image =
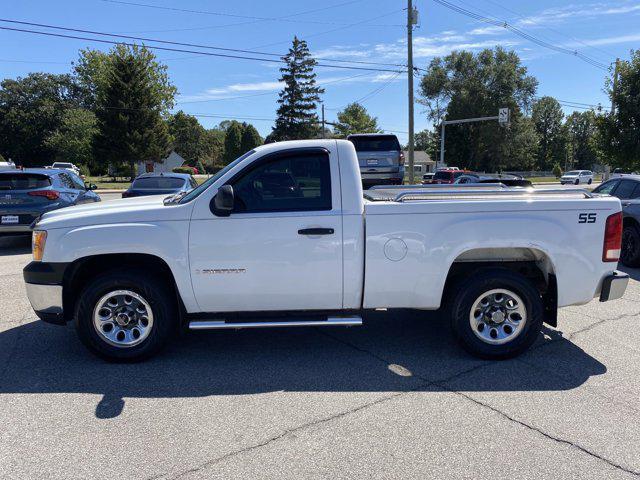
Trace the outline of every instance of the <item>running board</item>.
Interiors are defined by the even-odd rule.
[[[236,329],[259,328],[299,327],[336,326],[357,326],[362,325],[362,318],[358,316],[347,316],[343,317],[328,317],[324,320],[302,320],[268,321],[240,322],[227,322],[220,320],[209,320],[193,321],[189,322],[189,330],[196,330],[219,329]]]

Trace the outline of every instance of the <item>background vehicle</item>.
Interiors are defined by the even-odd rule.
[[[74,173],[75,175],[80,176],[80,169],[73,164],[74,163],[66,162],[54,162],[51,167],[53,169],[57,169],[68,170]]]
[[[266,144],[248,152],[186,195],[110,202],[47,213],[34,227],[34,260],[24,270],[27,293],[36,313],[44,320],[59,324],[73,318],[80,338],[93,352],[110,359],[137,360],[153,354],[182,327],[194,330],[269,327],[361,325],[363,309],[390,308],[435,310],[446,304],[455,334],[465,349],[484,358],[506,358],[523,352],[538,338],[543,320],[555,326],[557,307],[586,303],[598,295],[603,302],[622,296],[629,276],[616,271],[622,231],[622,217],[619,199],[571,189],[539,190],[430,186],[368,190],[363,196],[357,155],[352,143],[341,140],[309,140]]]
[[[457,178],[467,173],[466,171],[455,169],[456,170],[448,169],[439,169],[434,175],[431,180],[422,183],[435,184],[453,184]]]
[[[358,134],[356,135],[350,135],[346,138],[354,144],[357,155],[361,174],[362,183],[365,188],[375,185],[400,185],[403,183],[405,170],[404,164],[405,160],[399,141],[395,135],[383,134]]]
[[[16,164],[11,161],[3,161],[5,162],[0,162],[0,171],[7,170],[16,170]]]
[[[64,170],[40,169],[0,171],[0,235],[6,234],[27,233],[31,231],[30,226],[32,222],[46,212],[78,204],[99,202],[100,198],[93,190],[95,185],[85,186],[81,179],[72,172]]]
[[[640,176],[636,175],[626,175],[620,179],[620,177],[606,181],[594,189],[593,193],[608,194],[616,197],[621,200],[623,216],[622,250],[620,261],[627,266],[632,267],[640,267]]]
[[[615,168],[610,177],[611,178],[619,178],[634,175],[638,175],[637,172],[628,172],[621,168]]]
[[[586,170],[574,170],[566,173],[560,178],[560,182],[562,185],[569,184],[579,185],[580,184],[591,184],[593,181],[593,172]]]
[[[532,182],[516,175],[485,175],[469,173],[460,176],[455,180],[454,184],[486,184],[499,183],[509,187],[533,187]]]
[[[198,186],[195,180],[190,174],[170,173],[147,173],[139,176],[135,179],[127,190],[122,194],[122,198],[126,198],[153,195],[163,195],[174,194],[182,192],[187,192]]]
[[[431,173],[427,173],[423,174],[422,179],[422,183],[425,184],[430,183],[430,182],[433,178],[435,174],[435,172],[429,172]]]

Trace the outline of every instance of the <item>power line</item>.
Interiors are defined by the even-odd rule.
[[[181,104],[204,103],[218,101],[237,99],[247,98],[261,96],[272,95],[278,93],[277,91],[271,91],[267,92],[264,92],[237,96],[220,98],[197,100],[178,102],[176,104]],[[361,77],[367,76],[372,74],[366,73],[342,78],[319,83],[316,85],[323,87],[331,84],[338,83]]]
[[[491,25],[504,28],[521,37],[529,41],[545,48],[576,57],[591,65],[606,71],[609,66],[588,56],[577,51],[555,45],[540,39],[512,25],[505,21],[493,19],[471,11],[445,0],[432,0],[436,3],[456,12],[467,16]]]
[[[54,25],[22,21],[0,18],[0,22],[38,27],[66,31],[119,38],[126,38],[132,40],[137,40],[172,45],[209,49],[222,51],[260,55],[282,58],[284,54],[257,51],[213,46],[209,45],[170,41],[166,40],[120,34],[109,33]],[[351,60],[345,60],[325,58],[324,60],[332,62],[361,64],[370,65],[388,66],[405,67],[401,64],[374,62]]]
[[[283,63],[282,59],[276,59],[217,53],[166,47],[162,47],[153,45],[146,45],[146,48],[156,50],[186,53],[233,59],[251,60],[256,61],[275,63]],[[12,31],[54,37],[71,39],[88,41],[114,45],[120,44],[134,47],[136,44],[118,41],[107,40],[74,35],[69,35],[10,27],[0,26],[0,30]],[[321,63],[317,63],[316,66],[320,67],[344,69],[373,71],[398,73],[398,70],[344,65],[336,65]]]
[[[302,15],[337,7],[356,2],[350,1],[334,6],[320,8],[303,12],[280,17],[267,17],[248,15],[234,14],[223,12],[218,12],[203,10],[188,9],[156,5],[134,2],[119,0],[99,0],[103,2],[163,10],[186,13],[190,13],[204,15],[222,16],[223,17],[248,19],[256,21],[278,21],[292,23],[305,23],[327,25],[336,25],[345,26],[345,23],[321,21],[319,20],[296,20],[290,19],[290,17]],[[396,27],[402,25],[369,25],[380,27]]]

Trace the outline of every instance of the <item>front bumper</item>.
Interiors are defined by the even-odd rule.
[[[603,279],[600,296],[600,301],[603,302],[621,298],[625,293],[629,280],[629,275],[620,271],[616,271],[612,274],[607,276]]]
[[[66,323],[63,308],[63,282],[64,274],[67,264],[65,263],[57,263],[35,262],[30,263],[24,268],[23,273],[28,298],[37,316],[42,320],[46,322],[61,325]]]

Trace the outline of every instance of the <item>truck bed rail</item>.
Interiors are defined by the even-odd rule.
[[[365,193],[365,198],[372,201],[392,201],[396,202],[421,201],[456,200],[464,200],[469,201],[499,199],[508,200],[534,198],[595,198],[592,193],[584,189],[540,189],[515,187],[511,188],[480,188],[475,187],[462,187],[427,189],[423,188],[392,192],[379,190],[374,193]]]

